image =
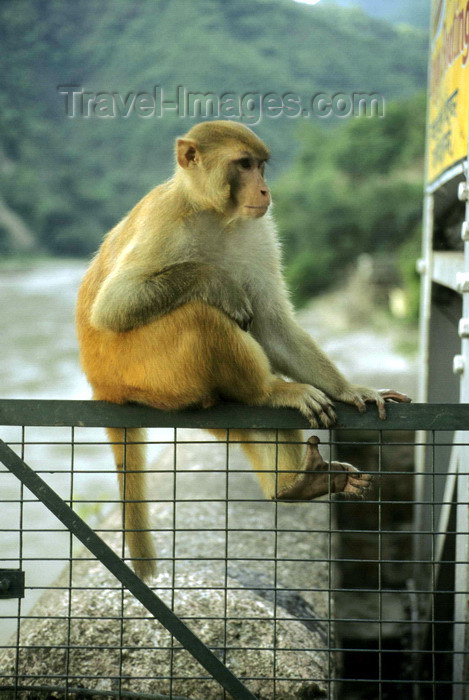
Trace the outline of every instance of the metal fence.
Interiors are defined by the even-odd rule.
[[[387,423],[378,420],[373,407],[364,416],[345,406],[339,407],[337,429],[319,432],[322,454],[350,462],[375,475],[373,488],[359,501],[336,496],[294,504],[266,501],[229,431],[238,428],[308,428],[296,411],[225,405],[209,410],[164,413],[139,406],[121,407],[99,402],[2,400],[0,404],[0,608],[0,698],[47,698],[124,697],[205,700],[226,698],[371,700],[444,698],[468,698],[468,485],[469,405],[389,405]],[[152,525],[158,552],[158,575],[146,585],[126,566],[117,484],[103,427],[150,426],[148,472]],[[224,428],[226,439],[216,442],[200,428]]]

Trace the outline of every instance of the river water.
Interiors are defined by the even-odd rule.
[[[49,260],[10,269],[0,268],[0,398],[45,399],[90,399],[90,390],[79,366],[77,342],[74,327],[74,310],[77,289],[87,265],[81,261]],[[117,488],[111,453],[101,429],[74,429],[75,449],[71,449],[72,430],[68,428],[26,428],[23,436],[21,428],[0,426],[0,437],[7,442],[66,499],[74,498],[76,510],[92,525],[96,525],[107,508],[98,502],[117,499]],[[27,596],[21,607],[22,614],[26,614],[45,587],[50,586],[62,569],[70,550],[70,537],[50,513],[27,492],[23,493],[17,480],[0,464],[0,568],[18,568],[20,552],[26,577]],[[328,326],[323,314],[318,314],[313,308],[299,315],[302,325],[320,340],[323,347],[338,363],[342,370],[357,381],[378,386],[389,384],[413,394],[415,371],[411,362],[394,351],[390,340],[365,329],[337,337]],[[15,630],[18,601],[0,601],[0,643],[4,643]],[[172,437],[172,430],[156,430],[150,436],[155,443],[150,452],[150,463]]]
[[[74,328],[74,306],[77,287],[86,267],[85,262],[73,262],[56,260],[0,270],[0,332],[1,336],[0,397],[28,399],[89,398],[89,388],[79,368],[77,346]],[[60,558],[67,555],[68,537],[52,515],[27,492],[23,493],[17,480],[0,465],[0,567],[18,568],[21,550],[24,560],[21,566],[25,571],[28,590],[22,612],[28,611],[41,592],[41,587],[46,586],[55,578],[64,565]],[[56,471],[47,481],[63,495],[70,490],[70,476],[67,472],[70,462],[70,449],[66,443],[70,438],[70,429],[26,428],[23,436],[20,428],[0,427],[0,437],[10,444],[18,454],[22,454],[21,440],[25,439],[24,459],[38,471]],[[91,488],[101,492],[108,487],[106,475],[88,475],[87,485],[79,484],[85,495]],[[18,601],[0,601],[0,617],[18,614]],[[15,628],[15,620],[1,619],[0,624],[0,641],[5,641]],[[42,559],[51,555],[55,560],[49,563]],[[39,444],[49,440],[54,441],[53,445]],[[20,518],[24,524],[20,533]],[[21,499],[25,503],[21,510]]]
[[[89,398],[89,392],[86,381],[79,369],[76,338],[74,328],[74,308],[77,288],[86,268],[85,262],[74,262],[57,260],[26,266],[22,269],[0,270],[0,328],[1,336],[0,395],[4,398]]]
[[[78,349],[74,326],[74,312],[77,289],[87,265],[82,261],[48,260],[9,269],[0,269],[0,398],[29,399],[90,399],[90,389],[79,365]],[[23,436],[21,428],[0,426],[0,436],[66,500],[73,498],[77,512],[93,527],[112,506],[99,502],[116,500],[118,493],[111,452],[102,429],[78,429],[62,428],[25,428]],[[70,535],[41,503],[37,502],[27,490],[23,493],[17,480],[0,463],[0,568],[19,568],[20,551],[22,555],[21,568],[25,571],[27,591],[21,613],[26,614],[46,586],[50,586],[62,569],[70,551]],[[0,601],[0,644],[15,631],[18,601]],[[149,457],[154,458],[172,436],[172,430],[154,430],[151,439],[161,443],[153,446]],[[72,436],[76,446],[71,448]]]

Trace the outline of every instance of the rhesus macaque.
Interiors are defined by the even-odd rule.
[[[77,318],[82,365],[93,388],[94,399],[120,403],[137,402],[165,410],[176,410],[194,406],[210,407],[222,398],[248,404],[297,408],[314,427],[332,427],[336,418],[332,401],[348,402],[364,412],[366,401],[376,402],[380,417],[385,418],[384,399],[408,400],[399,392],[381,392],[350,384],[295,320],[281,272],[280,252],[274,223],[269,213],[270,195],[263,172],[270,153],[262,141],[246,126],[228,121],[198,123],[176,142],[177,167],[173,178],[151,191],[109,232],[87,272],[79,292]],[[231,430],[231,439],[241,442],[257,473],[266,497],[289,500],[314,498],[330,491],[360,494],[368,487],[371,478],[347,464],[332,462],[329,474],[317,448],[318,438],[310,438],[305,448],[301,431],[278,430],[280,445],[275,447],[276,431]],[[144,439],[141,429],[127,429],[127,445],[123,445],[124,430],[108,429],[118,470],[127,540],[136,573],[146,578],[154,572],[155,551],[149,529],[143,474],[144,452],[141,443]],[[225,430],[212,430],[213,435],[225,439]]]

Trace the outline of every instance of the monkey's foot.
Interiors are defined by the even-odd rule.
[[[308,420],[313,428],[325,427],[330,429],[337,421],[334,407],[330,399],[323,392],[312,385],[289,383],[290,392],[296,393],[295,402],[291,404],[301,412]]]
[[[302,383],[291,382],[278,379],[273,384],[273,389],[269,398],[269,405],[280,407],[290,407],[299,410],[306,418],[309,422],[312,428],[330,428],[334,426],[337,421],[335,410],[331,400],[324,392],[311,385]]]
[[[363,473],[348,463],[333,462],[327,463],[322,457],[317,446],[320,442],[318,437],[313,436],[308,439],[305,458],[302,471],[298,473],[292,484],[284,488],[275,496],[275,500],[291,501],[302,500],[311,500],[329,493],[342,493],[353,496],[362,497],[371,485],[372,478],[370,474]]]

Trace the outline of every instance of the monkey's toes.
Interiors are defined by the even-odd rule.
[[[278,500],[290,501],[303,500],[311,500],[326,494],[330,491],[330,477],[328,464],[323,459],[317,446],[320,442],[318,436],[312,436],[307,440],[306,451],[302,469],[291,484],[280,491],[275,498]]]
[[[336,421],[336,417],[335,414],[332,416],[324,411],[320,411],[318,416],[320,424],[320,426],[327,428],[331,428],[335,425]]]
[[[306,402],[307,406],[307,416],[310,423],[313,428],[323,427],[330,428],[334,426],[337,420],[335,411],[333,405],[327,401],[322,402],[317,400],[316,398],[309,397]]]
[[[301,470],[291,483],[279,491],[275,499],[284,501],[311,500],[329,493],[343,493],[349,496],[363,497],[372,483],[372,475],[363,473],[348,463],[335,462],[327,463],[320,454],[318,447],[320,441],[317,436],[311,436],[307,441],[305,458]]]
[[[333,426],[337,422],[337,418],[335,410],[332,404],[326,404],[328,405],[323,406],[323,410],[320,417],[325,415],[325,420],[330,424],[326,426],[328,427]]]
[[[337,464],[339,466],[346,471],[345,478],[345,484],[341,492],[342,493],[349,496],[353,496],[359,498],[364,498],[371,485],[373,480],[373,476],[369,474],[361,472],[350,464],[344,463],[332,463],[331,467],[335,468]]]
[[[307,438],[306,449],[307,450],[306,454],[304,466],[305,471],[315,470],[323,466],[327,468],[327,463],[323,459],[319,451],[318,445],[320,444],[320,439],[314,435]]]

